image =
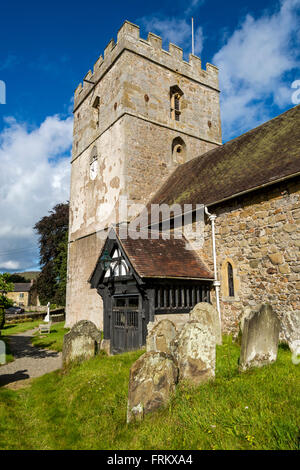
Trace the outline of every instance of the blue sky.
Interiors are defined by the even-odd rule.
[[[68,200],[70,168],[69,162],[72,133],[72,96],[75,89],[113,36],[116,40],[117,31],[126,18],[141,27],[141,36],[146,38],[149,31],[162,35],[166,49],[169,40],[183,47],[186,56],[191,50],[190,20],[194,16],[196,41],[195,48],[203,63],[210,62],[220,67],[221,102],[223,141],[233,138],[293,106],[291,83],[300,78],[298,53],[300,38],[299,24],[300,0],[262,1],[167,0],[147,2],[133,1],[127,2],[116,0],[112,3],[95,1],[50,2],[22,1],[2,3],[0,37],[0,79],[6,83],[6,103],[0,105],[0,272],[37,268],[37,244],[31,227],[57,203]]]

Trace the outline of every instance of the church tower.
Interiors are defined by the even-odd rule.
[[[113,222],[112,211],[117,210],[121,196],[125,196],[133,202],[145,204],[177,166],[216,147],[221,144],[221,131],[218,80],[218,69],[209,63],[202,70],[200,58],[189,55],[189,62],[183,60],[183,50],[170,42],[168,51],[162,49],[162,39],[149,32],[147,40],[140,38],[138,26],[126,21],[117,34],[117,43],[111,40],[95,64],[75,91],[74,104],[74,123],[71,177],[66,324],[70,327],[79,320],[86,319],[93,321],[98,327],[102,327],[102,307],[100,298],[95,289],[91,289],[88,280],[94,268],[104,242],[103,231]]]

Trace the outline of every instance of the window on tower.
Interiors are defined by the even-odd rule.
[[[89,167],[90,179],[94,181],[97,176],[98,168],[98,161],[97,148],[94,146],[91,153],[89,161]]]
[[[170,88],[170,113],[171,119],[175,120],[176,121],[180,121],[181,113],[181,100],[183,93],[180,88],[176,85]]]
[[[98,96],[96,96],[93,101],[92,103],[92,107],[94,112],[95,119],[97,127],[99,126],[100,110],[100,97]]]

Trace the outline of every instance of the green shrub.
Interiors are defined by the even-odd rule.
[[[4,308],[5,309],[13,306],[14,302],[10,299],[8,299],[5,295],[1,294],[0,295],[0,306],[3,306]]]
[[[5,320],[5,310],[3,305],[0,305],[0,330],[4,328]]]

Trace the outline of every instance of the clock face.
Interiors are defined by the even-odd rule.
[[[97,174],[97,160],[94,160],[90,165],[90,179],[93,180],[96,178]]]

